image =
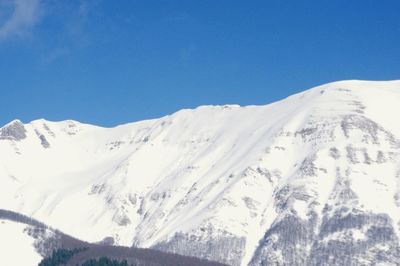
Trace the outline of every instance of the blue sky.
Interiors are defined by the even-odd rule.
[[[227,1],[223,0],[158,0],[114,0],[0,0],[0,126],[17,117],[25,122],[40,118],[55,120],[71,119],[106,126],[163,116],[184,108],[190,108],[206,104],[266,104],[311,87],[336,80],[353,79],[385,80],[400,79],[400,0],[320,0],[316,1],[282,0]]]

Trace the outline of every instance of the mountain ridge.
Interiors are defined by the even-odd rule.
[[[316,86],[306,90],[298,92],[276,101],[264,104],[251,105],[241,105],[233,103],[229,104],[205,105],[200,105],[196,107],[192,108],[184,108],[170,114],[164,116],[146,119],[118,124],[111,126],[103,126],[97,125],[93,123],[87,122],[81,122],[77,120],[72,119],[58,120],[49,120],[45,118],[39,118],[26,122],[24,122],[18,118],[16,118],[5,124],[0,127],[1,128],[6,126],[14,122],[19,122],[26,125],[36,122],[58,123],[69,122],[90,125],[107,129],[109,129],[141,122],[156,120],[173,115],[179,112],[184,111],[191,111],[195,110],[199,108],[216,107],[251,107],[264,106],[276,103],[282,101],[286,99],[313,89],[317,89],[321,87],[328,89],[337,85],[342,85],[359,83],[369,83],[382,84],[397,85],[400,83],[400,79],[398,80],[372,80],[352,79],[347,80],[343,80],[335,81]]]
[[[21,124],[15,131],[1,128],[0,139],[0,179],[7,190],[0,194],[0,208],[7,208],[30,215],[75,236],[93,242],[110,236],[119,245],[147,247],[214,260],[233,265],[260,265],[277,263],[281,265],[341,265],[351,257],[361,263],[362,257],[375,258],[379,252],[385,254],[385,262],[398,263],[398,258],[382,247],[381,230],[392,250],[398,249],[400,184],[398,174],[400,127],[396,123],[396,114],[400,112],[400,81],[379,82],[359,81],[342,81],[319,86],[265,106],[202,106],[195,109],[186,109],[161,118],[126,124],[111,128],[105,128],[69,121],[58,123],[37,120],[23,126],[26,137],[21,139]],[[344,244],[364,243],[352,255],[340,253],[338,242]],[[62,220],[65,213],[78,218],[73,223]],[[337,261],[331,259],[332,251],[340,255]],[[330,251],[326,245],[336,247]]]

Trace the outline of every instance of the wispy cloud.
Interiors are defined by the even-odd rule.
[[[35,25],[39,20],[42,14],[41,5],[40,0],[12,0],[10,1],[6,1],[6,3],[3,2],[2,8],[7,5],[12,9],[11,13],[0,26],[0,40],[6,39],[10,37],[23,36],[29,32]]]
[[[45,6],[46,10],[46,16],[49,17],[57,18],[53,24],[57,30],[53,32],[52,38],[53,42],[42,54],[42,63],[50,64],[60,59],[74,54],[75,51],[88,47],[91,43],[89,29],[87,28],[87,24],[90,19],[93,12],[96,8],[98,0],[61,1],[53,0],[52,5],[49,4]]]
[[[86,24],[95,6],[96,1],[90,0],[80,0],[78,3],[73,5],[69,17],[65,19],[64,24],[65,22],[65,27],[66,33],[70,35],[70,38],[76,42],[83,43],[87,38],[87,33],[85,29]]]
[[[77,50],[88,47],[91,43],[90,29],[88,28],[88,24],[97,9],[100,0],[79,0],[73,1],[51,0],[0,0],[0,49],[2,44],[10,40],[16,39],[22,42],[27,36],[31,40],[29,48],[34,50],[40,61],[46,64],[50,64],[60,59],[73,54]]]

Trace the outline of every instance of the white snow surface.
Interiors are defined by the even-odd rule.
[[[36,266],[42,260],[42,256],[36,251],[33,245],[35,240],[24,231],[27,226],[26,224],[5,220],[0,219],[0,235],[1,265],[14,266],[31,266],[29,265]]]
[[[351,187],[366,210],[388,213],[396,223],[400,221],[400,204],[393,199],[396,193],[400,193],[399,164],[393,147],[384,141],[365,140],[365,132],[355,129],[345,136],[338,120],[341,116],[358,115],[373,121],[400,140],[400,81],[341,81],[320,86],[265,106],[202,106],[192,110],[182,110],[162,118],[127,124],[111,128],[104,128],[72,121],[51,122],[41,119],[25,124],[26,138],[19,140],[8,138],[0,139],[0,207],[31,216],[75,237],[92,242],[111,236],[121,245],[148,247],[170,238],[178,231],[202,236],[203,229],[212,226],[212,235],[227,234],[246,238],[246,252],[242,264],[248,263],[259,241],[277,217],[274,195],[277,189],[285,186],[302,187],[322,205],[329,201],[337,179],[337,166],[351,179]],[[299,178],[305,160],[312,158],[316,176]],[[296,201],[291,205],[301,218],[307,219],[308,204],[304,201]],[[363,150],[375,162],[381,152],[385,159],[383,164],[363,164]],[[356,156],[360,162],[349,163],[348,147],[354,147]],[[341,154],[336,160],[331,156],[333,147]],[[16,120],[2,128],[22,122]],[[45,138],[48,147],[42,143]]]

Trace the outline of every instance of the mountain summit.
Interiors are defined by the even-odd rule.
[[[317,87],[265,106],[202,106],[192,110],[183,110],[161,118],[106,128],[70,121],[54,122],[39,120],[26,124],[16,120],[0,128],[0,209],[7,209],[36,218],[75,237],[95,243],[106,238],[119,245],[150,248],[217,261],[233,265],[367,265],[372,263],[390,265],[400,265],[400,124],[397,119],[400,112],[400,81],[340,81]]]

